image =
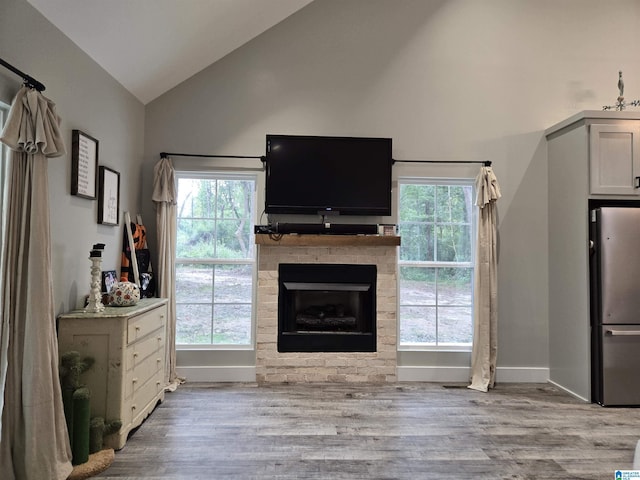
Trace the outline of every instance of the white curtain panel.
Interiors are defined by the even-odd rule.
[[[475,270],[474,301],[474,332],[472,352],[471,381],[469,388],[485,392],[494,387],[497,358],[497,322],[498,318],[497,307],[497,215],[496,201],[501,197],[500,189],[497,179],[491,167],[483,166],[476,178],[476,204],[479,208],[478,233]]]
[[[54,104],[36,91],[23,87],[16,95],[0,140],[12,150],[8,208],[6,260],[3,271],[2,312],[0,368],[0,389],[3,393],[0,440],[0,467],[2,480],[21,480],[66,479],[72,470],[71,453],[64,415],[58,369],[58,350],[56,334],[51,265],[51,249],[47,171],[48,157],[56,157],[66,153],[59,128],[60,120],[56,113]]]
[[[152,199],[155,203],[156,211],[158,254],[158,264],[156,270],[159,286],[158,292],[160,297],[168,299],[167,342],[165,351],[167,363],[166,381],[168,390],[174,390],[181,381],[176,375],[176,349],[175,345],[176,335],[175,269],[177,211],[176,209],[177,197],[175,178],[175,171],[170,158],[164,157],[154,166],[154,186]]]

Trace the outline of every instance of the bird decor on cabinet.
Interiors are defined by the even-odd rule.
[[[628,106],[640,106],[640,100],[634,100],[627,103],[624,99],[624,82],[622,74],[622,71],[619,71],[619,77],[617,87],[618,85],[619,94],[615,105],[603,106],[603,110],[611,110],[622,111]]]

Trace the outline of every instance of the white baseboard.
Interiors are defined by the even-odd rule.
[[[247,382],[252,383],[256,381],[256,368],[252,366],[193,366],[191,367],[177,367],[176,372],[179,377],[185,378],[187,382]]]
[[[443,367],[421,366],[399,366],[397,369],[397,379],[401,382],[409,382],[413,381],[418,382],[453,382],[457,383],[462,382],[468,382],[470,378],[470,369],[467,367]]]
[[[513,383],[548,383],[550,374],[549,368],[543,367],[498,367],[496,373],[496,382]]]
[[[435,382],[453,382],[457,383],[464,382],[469,382],[471,374],[470,367],[399,366],[397,369],[397,375],[398,381]],[[498,367],[496,374],[496,381],[507,383],[546,383],[549,379],[549,369],[538,367]]]

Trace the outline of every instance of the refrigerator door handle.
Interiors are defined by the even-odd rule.
[[[616,336],[640,336],[640,330],[618,330],[609,329],[605,330],[605,335]]]

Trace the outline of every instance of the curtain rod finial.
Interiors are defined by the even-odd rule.
[[[491,161],[485,161],[484,164],[484,166],[489,167],[493,164],[492,163]]]
[[[160,152],[160,156],[162,159],[167,158],[167,153],[165,152]]]

